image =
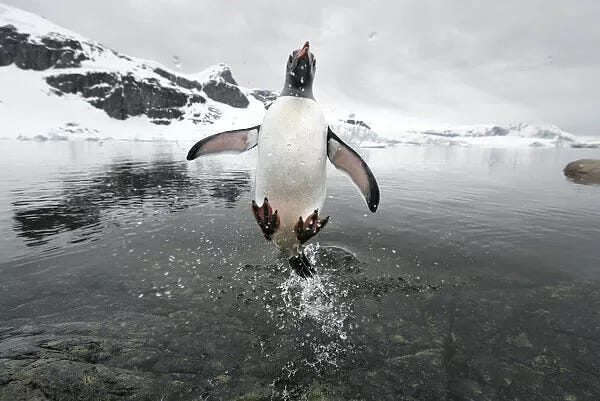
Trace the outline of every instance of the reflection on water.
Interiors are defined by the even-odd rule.
[[[569,174],[565,173],[565,177],[570,181],[578,184],[587,185],[600,185],[600,175],[596,174]]]
[[[220,176],[192,175],[188,170],[188,163],[184,161],[164,160],[154,160],[147,162],[124,160],[96,168],[92,174],[60,174],[56,179],[57,186],[63,189],[57,191],[55,187],[48,188],[40,194],[40,188],[13,189],[14,228],[18,236],[24,238],[27,246],[36,246],[46,244],[54,236],[61,233],[78,230],[78,235],[73,235],[67,242],[75,243],[95,238],[107,223],[119,224],[124,220],[149,214],[169,213],[178,211],[194,204],[212,203],[216,207],[232,208],[242,194],[250,190],[250,175],[248,171],[228,170],[222,171]]]
[[[96,227],[100,219],[100,214],[98,208],[90,208],[91,204],[87,198],[79,196],[62,200],[58,204],[38,207],[30,207],[36,204],[28,200],[17,201],[13,203],[15,209],[15,230],[18,236],[26,239],[25,243],[29,246],[41,245],[48,242],[48,237],[58,234],[65,231],[70,231],[86,227],[91,228]],[[79,239],[72,239],[73,243],[82,241]]]

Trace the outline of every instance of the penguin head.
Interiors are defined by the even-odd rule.
[[[314,56],[310,51],[308,40],[300,49],[294,51],[289,55],[286,67],[286,76],[285,85],[281,95],[288,95],[292,96],[313,98],[312,91],[312,86],[316,70],[316,60]]]

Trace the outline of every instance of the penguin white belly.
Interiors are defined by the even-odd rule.
[[[274,241],[280,248],[293,249],[298,243],[293,229],[300,216],[304,219],[316,209],[321,209],[325,200],[326,188],[327,131],[328,124],[317,103],[311,99],[288,96],[284,96],[277,99],[268,110],[261,127],[258,143],[258,160],[256,172],[255,194],[257,203],[261,204],[266,196],[272,208],[278,210],[281,223],[279,230],[275,233]]]

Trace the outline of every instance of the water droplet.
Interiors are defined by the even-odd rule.
[[[372,33],[371,31],[368,37],[369,40],[371,41],[375,39],[377,35],[377,32],[376,31],[372,31]]]
[[[177,68],[181,68],[181,61],[179,57],[175,55],[174,57],[173,55],[173,63]]]

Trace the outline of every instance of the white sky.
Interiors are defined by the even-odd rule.
[[[54,22],[129,55],[158,61],[174,69],[173,56],[181,58],[183,72],[196,72],[220,61],[230,65],[238,82],[245,86],[281,90],[284,66],[290,51],[309,39],[317,60],[315,95],[329,113],[341,110],[354,112],[385,132],[400,124],[460,124],[535,122],[551,123],[579,135],[600,135],[600,0],[493,0],[413,0],[395,1],[365,0],[360,2],[304,0],[300,2],[268,1],[134,0],[0,0],[6,3],[41,15]]]

